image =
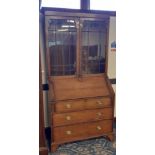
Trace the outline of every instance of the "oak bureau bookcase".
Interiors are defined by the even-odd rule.
[[[112,140],[113,138],[113,129],[114,97],[114,93],[110,83],[109,82],[107,74],[107,61],[108,43],[109,15],[101,13],[97,13],[76,11],[59,11],[47,10],[44,12],[45,16],[46,50],[46,55],[48,67],[48,74],[49,88],[48,101],[51,107],[51,122],[52,140],[51,147],[52,151],[56,150],[59,144],[102,136],[104,136]]]

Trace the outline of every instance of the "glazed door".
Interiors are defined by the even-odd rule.
[[[49,76],[58,76],[75,75],[76,73],[76,65],[77,41],[77,36],[76,19],[70,18],[50,17],[48,17],[46,21],[46,43],[47,51],[48,57],[47,55],[48,62],[48,66]]]
[[[80,71],[82,75],[99,74],[100,74],[105,72],[106,48],[106,22],[102,20],[98,19],[82,18],[80,21],[81,29],[80,31],[81,35],[81,41],[80,60],[80,65],[81,71]]]

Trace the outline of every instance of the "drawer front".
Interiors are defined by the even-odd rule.
[[[55,142],[64,141],[76,140],[89,137],[93,137],[103,135],[105,133],[112,132],[112,120],[106,120],[102,121],[88,123],[84,123],[75,125],[71,125],[64,127],[57,127],[53,128],[54,134],[54,140]]]
[[[103,108],[103,109],[87,110],[77,112],[73,112],[60,114],[54,114],[52,115],[53,121],[53,126],[59,126],[73,124],[79,123],[92,121],[96,121],[106,119],[112,119],[112,108]]]
[[[111,106],[111,99],[108,97],[99,97],[101,98],[97,98],[87,99],[86,102],[85,107],[86,109],[101,108],[108,106]]]
[[[68,101],[70,100],[66,101],[62,101],[55,103],[55,111],[58,112],[68,112],[72,111],[83,110],[84,108],[84,106],[85,100],[76,100]]]
[[[111,106],[111,99],[108,97],[101,97],[97,98],[83,99],[74,100],[62,101],[60,101],[54,104],[55,106],[55,112],[69,112],[81,110],[88,109],[103,108],[107,106]]]

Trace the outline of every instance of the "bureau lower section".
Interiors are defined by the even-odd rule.
[[[51,114],[52,136],[52,151],[55,151],[59,144],[61,144],[74,141],[87,139],[102,136],[108,136],[112,141],[113,137],[113,108],[112,104],[111,99],[110,97],[95,97],[97,98],[81,99],[74,100],[58,101],[53,103],[52,108],[53,110]]]

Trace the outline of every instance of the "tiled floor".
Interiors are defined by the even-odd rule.
[[[116,151],[115,147],[115,143],[112,143],[103,137],[99,137],[99,138],[92,139],[81,141],[65,144],[60,146],[55,153],[48,154],[51,155],[115,155]]]

